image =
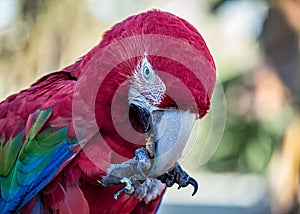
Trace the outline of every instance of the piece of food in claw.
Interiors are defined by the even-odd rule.
[[[196,115],[188,111],[184,112],[170,109],[171,110],[159,111],[154,111],[152,114],[152,124],[157,124],[152,127],[151,133],[148,134],[151,140],[147,142],[155,142],[155,149],[152,168],[150,172],[149,177],[156,177],[161,175],[165,173],[169,170],[174,167],[175,163],[181,158],[183,150],[186,145],[194,123],[196,119]]]
[[[148,151],[150,159],[151,158],[155,157],[154,156],[155,148],[155,142],[151,140],[151,139],[150,137],[146,137],[146,150]]]

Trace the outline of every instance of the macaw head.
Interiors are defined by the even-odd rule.
[[[77,76],[83,80],[83,86],[84,96],[92,99],[91,105],[95,105],[95,115],[98,128],[103,138],[115,154],[130,159],[134,154],[135,149],[143,146],[147,148],[154,160],[151,176],[155,177],[164,173],[173,166],[180,157],[189,137],[195,120],[203,117],[208,111],[216,77],[215,66],[213,59],[202,37],[194,27],[184,20],[170,13],[153,10],[129,18],[117,24],[104,34],[102,41],[76,64],[66,69],[71,71],[72,75]],[[89,93],[97,81],[96,94],[94,98]]]

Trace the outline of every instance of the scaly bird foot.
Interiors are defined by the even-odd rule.
[[[140,148],[135,151],[135,157],[127,161],[120,164],[111,164],[107,171],[107,175],[101,180],[97,180],[98,183],[104,186],[111,186],[123,184],[125,183],[125,186],[117,191],[114,196],[115,200],[122,192],[126,194],[132,194],[140,185],[142,183],[147,179],[147,175],[151,172],[151,161],[148,152],[145,148]]]
[[[145,170],[147,175],[149,174],[151,166],[151,161],[148,152],[145,148],[141,147],[143,148],[138,148],[135,152],[135,159],[137,162],[137,169],[145,178],[146,176],[143,170]]]
[[[196,180],[191,177],[182,169],[180,165],[176,162],[176,163],[173,169],[166,173],[158,177],[158,178],[161,182],[166,184],[169,187],[176,183],[178,184],[178,189],[182,188],[180,187],[185,187],[189,185],[190,183],[194,188],[194,190],[192,194],[193,197],[196,193],[198,189],[198,184]]]

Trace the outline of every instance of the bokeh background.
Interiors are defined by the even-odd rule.
[[[70,64],[83,55],[100,41],[101,35],[115,23],[131,15],[154,8],[171,12],[187,20],[199,30],[207,42],[216,61],[219,83],[225,92],[217,95],[213,105],[220,105],[226,113],[226,127],[219,146],[208,161],[201,161],[207,149],[203,146],[211,125],[211,114],[218,114],[218,110],[213,111],[201,124],[197,124],[200,128],[196,144],[181,164],[199,181],[200,189],[196,197],[191,197],[192,188],[177,191],[176,187],[170,189],[165,196],[159,213],[295,213],[299,213],[300,118],[299,114],[300,88],[300,57],[299,53],[300,11],[300,0],[294,0],[176,0],[89,0],[0,0],[0,95],[1,101],[10,94],[27,87],[41,76],[60,69]],[[226,99],[226,105],[218,103],[218,97]]]

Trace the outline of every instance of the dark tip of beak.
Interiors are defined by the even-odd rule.
[[[130,117],[137,123],[139,124],[135,124],[140,127],[134,127],[138,129],[138,130],[142,128],[143,133],[145,133],[149,132],[151,128],[150,123],[150,112],[145,108],[143,108],[139,106],[134,104],[130,104],[129,111]]]

